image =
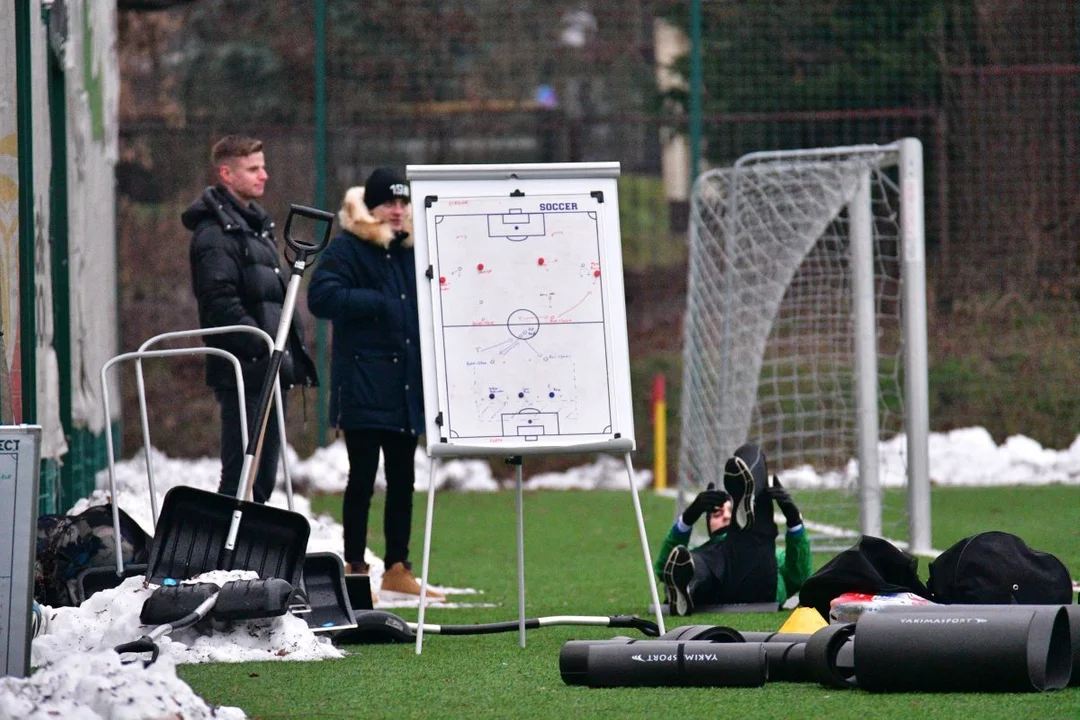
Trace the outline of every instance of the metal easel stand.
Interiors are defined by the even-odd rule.
[[[515,466],[517,529],[517,556],[519,623],[519,642],[521,649],[526,647],[526,633],[523,533],[523,503],[522,456],[511,456],[506,459],[507,464]],[[425,534],[423,552],[421,587],[415,651],[418,656],[422,652],[426,595],[428,579],[435,489],[435,479],[440,457],[433,456],[430,464]],[[644,558],[652,605],[655,610],[660,636],[666,632],[655,577],[652,571],[652,562],[638,492],[633,480],[633,468],[630,453],[626,452],[624,457]]]

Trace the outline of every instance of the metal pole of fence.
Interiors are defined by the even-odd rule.
[[[315,38],[314,71],[315,78],[314,89],[315,173],[315,206],[324,209],[327,205],[326,176],[327,172],[326,61],[326,45],[325,0],[316,0],[314,7],[314,30]],[[320,448],[327,445],[328,435],[329,365],[328,360],[327,321],[319,318],[316,322],[316,362],[320,380],[317,393],[317,443]]]
[[[702,135],[702,109],[703,79],[701,46],[702,42],[702,29],[701,0],[691,0],[690,25],[690,44],[689,121],[690,163],[690,180],[689,187],[692,189],[699,170]]]
[[[34,192],[32,85],[33,77],[31,44],[32,20],[29,4],[17,2],[15,8],[16,119],[18,191],[18,229],[19,322],[21,403],[17,418],[3,418],[6,423],[35,423],[37,419],[36,332],[37,328],[34,241],[35,237]]]
[[[702,59],[701,55],[702,33],[701,0],[690,0],[690,69],[689,92],[689,135],[690,155],[688,208],[692,208],[695,182],[699,172],[702,134]],[[676,514],[681,514],[684,506],[684,493],[687,489],[681,471],[677,477]],[[692,220],[688,232],[693,233]]]

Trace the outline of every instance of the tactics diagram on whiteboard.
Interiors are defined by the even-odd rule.
[[[609,373],[609,344],[603,304],[602,215],[598,210],[603,194],[585,195],[508,198],[438,198],[427,210],[437,292],[437,328],[445,363],[447,393],[442,432],[450,438],[513,438],[519,442],[554,436],[600,435],[612,432],[613,381]]]

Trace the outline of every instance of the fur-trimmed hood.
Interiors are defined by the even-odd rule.
[[[339,220],[343,229],[364,240],[386,249],[394,238],[394,232],[387,223],[378,221],[364,203],[364,186],[351,187],[346,193],[339,214]],[[404,229],[407,235],[402,242],[403,247],[413,246],[412,229],[412,207],[409,203],[405,218]]]

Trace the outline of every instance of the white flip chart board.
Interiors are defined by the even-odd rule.
[[[423,368],[427,449],[431,456],[597,452],[625,453],[635,449],[617,191],[618,163],[562,163],[555,164],[407,166],[412,198]]]

